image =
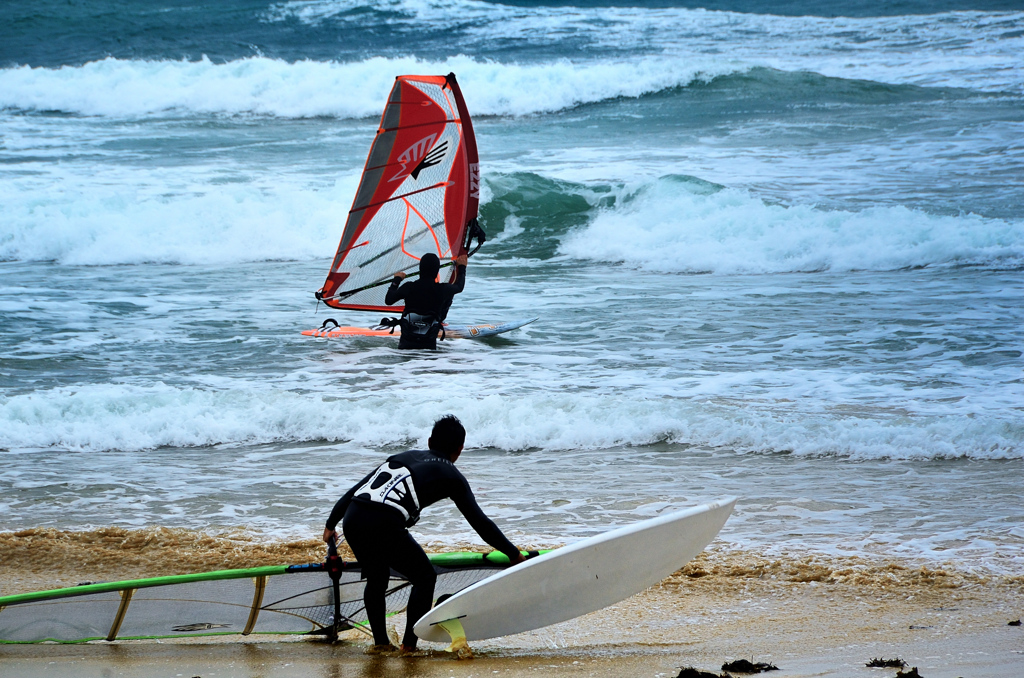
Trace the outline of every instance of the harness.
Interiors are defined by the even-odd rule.
[[[379,466],[367,482],[356,490],[354,497],[398,509],[405,518],[407,527],[413,525],[418,521],[420,508],[418,499],[410,471],[405,467],[396,463],[393,467],[391,462],[386,462]]]
[[[436,336],[440,333],[439,339],[443,341],[446,335],[443,323],[432,315],[424,315],[413,313],[406,313],[400,318],[382,318],[378,328],[391,327],[389,334],[393,334],[395,327],[401,327],[402,335],[408,335],[412,338],[427,340]]]

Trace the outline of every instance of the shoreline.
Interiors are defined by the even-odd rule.
[[[890,602],[868,601],[807,583],[779,587],[772,592],[745,585],[717,595],[671,579],[619,605],[568,622],[516,636],[472,643],[475,658],[461,661],[430,643],[428,657],[366,656],[367,641],[351,630],[337,645],[303,638],[234,637],[51,644],[0,645],[0,663],[18,677],[66,675],[72,670],[75,676],[274,676],[279,678],[357,675],[385,678],[413,676],[459,678],[488,675],[594,676],[604,678],[631,676],[673,677],[687,665],[719,674],[722,663],[742,658],[773,663],[781,669],[767,674],[780,678],[822,676],[831,678],[896,676],[896,669],[867,668],[866,663],[875,657],[901,658],[924,678],[1010,678],[1018,675],[1024,649],[1021,627],[1007,627],[1006,618],[1024,605],[1022,592],[955,591],[929,596],[898,596]],[[400,628],[405,621],[398,616],[390,621]]]
[[[39,644],[0,644],[0,662],[19,676],[65,675],[73,667],[75,676],[341,676],[474,676],[536,672],[548,676],[676,676],[685,665],[720,674],[722,663],[739,659],[769,662],[781,668],[771,676],[895,676],[896,669],[866,668],[869,659],[899,657],[924,678],[1012,678],[1024,660],[1024,630],[1006,625],[1024,614],[1024,576],[982,572],[976,567],[924,565],[894,558],[837,557],[809,554],[774,557],[714,545],[662,583],[613,607],[537,631],[472,643],[475,659],[457,662],[441,651],[410,658],[366,656],[366,639],[353,635],[335,646],[298,637],[230,637],[84,643],[79,645]],[[127,530],[111,528],[84,533],[45,529],[0,533],[2,594],[57,587],[90,579],[109,580],[246,566],[316,562],[323,554],[318,540],[263,544],[247,535],[211,536],[184,530]],[[400,614],[390,621],[401,628],[405,620]],[[440,651],[441,646],[426,643],[422,647]]]

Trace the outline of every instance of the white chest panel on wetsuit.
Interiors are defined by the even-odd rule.
[[[358,488],[354,497],[379,503],[396,508],[401,511],[409,525],[414,524],[419,517],[420,508],[411,474],[407,468],[399,464],[389,461],[381,465],[364,485]]]

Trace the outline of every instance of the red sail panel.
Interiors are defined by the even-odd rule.
[[[453,73],[446,76],[401,76],[396,79],[373,143],[330,271],[319,296],[327,305],[342,309],[401,312],[404,307],[384,305],[387,284],[396,271],[416,272],[421,255],[432,251],[444,262],[465,253],[465,225],[477,216],[479,200],[479,170],[476,144],[469,115]],[[442,276],[454,276],[454,267],[442,270]]]

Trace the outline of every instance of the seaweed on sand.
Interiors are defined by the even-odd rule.
[[[768,671],[779,670],[778,667],[766,662],[751,662],[745,659],[741,659],[723,664],[722,671],[730,671],[738,673],[747,673],[747,674],[764,672]]]
[[[719,674],[708,672],[692,667],[683,667],[676,678],[720,678]]]

